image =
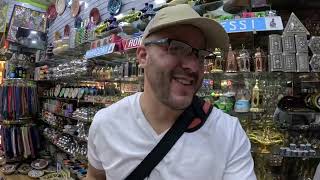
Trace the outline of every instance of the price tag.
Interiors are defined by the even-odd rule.
[[[85,55],[85,58],[88,59],[101,56],[113,53],[115,47],[115,43],[111,43],[97,48],[92,49],[87,51]]]
[[[127,50],[137,48],[142,44],[142,36],[136,36],[138,37],[134,37],[129,39],[125,39],[123,43],[124,47],[124,50]]]

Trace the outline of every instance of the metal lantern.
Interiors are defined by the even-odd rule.
[[[227,54],[226,68],[226,72],[237,72],[237,64],[235,56],[235,52],[232,49],[231,43],[229,46],[228,56]]]
[[[249,52],[245,49],[244,50],[244,46],[243,46],[241,51],[239,52],[239,56],[237,56],[237,60],[238,68],[240,72],[250,72],[250,56]]]
[[[259,87],[259,82],[257,78],[256,81],[256,82],[252,90],[251,105],[250,111],[253,112],[261,112],[263,111],[262,106],[262,104],[263,98],[261,89]]]
[[[256,51],[254,55],[254,62],[255,72],[262,72],[266,70],[266,66],[265,68],[266,62],[266,58],[265,54],[261,48],[259,46],[256,50]]]
[[[211,72],[213,73],[216,72],[223,72],[223,69],[224,59],[223,59],[221,50],[218,48],[216,48],[213,54],[214,54],[213,65]]]

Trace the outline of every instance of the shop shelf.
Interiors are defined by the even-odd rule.
[[[50,138],[45,135],[43,135],[51,144],[55,146],[61,151],[73,157],[78,160],[86,160],[87,158],[88,157],[76,155],[71,153],[67,151],[63,148],[54,143]]]
[[[69,119],[82,122],[87,123],[91,123],[91,121],[85,121],[75,118],[66,116],[58,113],[50,112],[51,113],[55,115],[56,116],[57,116]]]

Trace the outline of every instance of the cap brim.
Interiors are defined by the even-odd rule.
[[[161,25],[161,24],[155,27],[150,29],[148,34],[155,32],[167,27],[178,25],[192,25],[200,29],[203,33],[207,42],[207,48],[209,49],[220,48],[223,50],[227,50],[229,45],[229,39],[228,35],[224,29],[219,23],[214,20],[202,17],[198,17],[196,18],[191,18],[185,19],[178,21],[167,23]]]

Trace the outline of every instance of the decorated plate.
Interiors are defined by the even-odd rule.
[[[70,88],[69,93],[67,97],[70,98],[72,98],[72,96],[74,89],[72,88]]]
[[[30,172],[29,170],[28,176],[32,178],[39,178],[44,175],[44,171],[38,170],[31,170]]]
[[[59,94],[61,90],[61,86],[59,83],[58,86],[57,84],[55,88],[54,95],[55,97],[59,96]]]
[[[69,94],[70,88],[66,88],[65,92],[64,93],[64,98],[67,98]]]
[[[29,171],[33,170],[32,169],[30,165],[28,164],[22,164],[22,166],[21,164],[17,170],[20,174],[22,174],[27,175]]]
[[[64,91],[65,93],[66,88],[62,88],[62,90],[60,92],[59,97],[63,97],[64,95]]]
[[[71,15],[72,17],[76,17],[79,13],[80,9],[80,4],[79,0],[74,0],[72,1],[71,10]]]
[[[56,9],[58,14],[61,15],[63,14],[66,8],[66,4],[65,0],[56,0]]]
[[[72,98],[76,98],[78,94],[79,90],[79,88],[74,88],[74,89],[72,93]]]
[[[109,0],[109,2],[107,8],[110,13],[110,14],[114,14],[115,15],[119,13],[121,8],[122,4],[121,0]]]
[[[43,159],[38,159],[36,160],[31,163],[31,167],[35,169],[39,170],[43,169],[47,167],[49,163],[47,160]]]

